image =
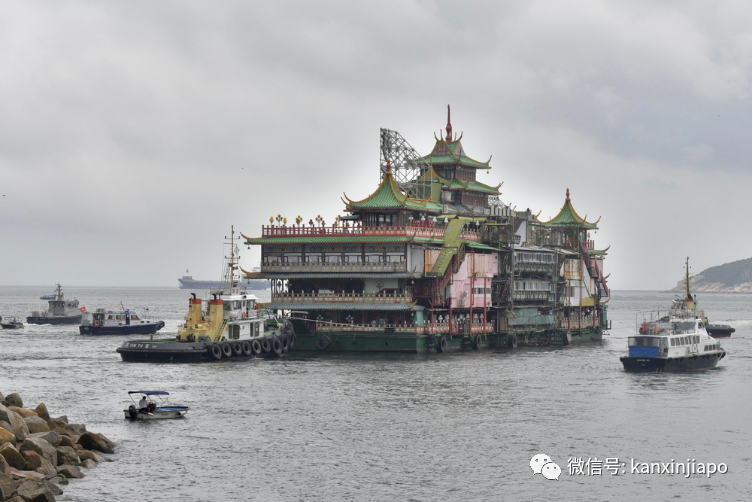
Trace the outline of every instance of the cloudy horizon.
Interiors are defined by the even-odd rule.
[[[224,239],[231,227],[255,237],[272,214],[308,220],[320,213],[328,223],[343,212],[342,193],[359,200],[373,192],[379,181],[379,127],[397,130],[419,153],[428,154],[446,121],[446,104],[452,105],[452,124],[469,156],[484,161],[492,155],[490,173],[480,172],[480,182],[501,186],[501,200],[546,220],[558,214],[568,187],[575,210],[592,221],[601,218],[595,246],[610,249],[604,265],[612,290],[668,290],[678,282],[688,255],[694,272],[751,256],[751,2],[504,2],[500,3],[428,1],[361,3],[343,2],[156,2],[100,3],[69,1],[7,3],[0,18],[4,78],[0,80],[0,224],[3,238],[0,285],[174,286],[188,268],[195,279],[219,279]],[[242,250],[242,267],[258,267],[259,249]]]

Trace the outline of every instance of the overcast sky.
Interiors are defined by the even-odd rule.
[[[592,221],[602,216],[596,247],[611,246],[605,265],[612,289],[668,289],[681,278],[686,255],[695,271],[751,256],[751,1],[555,1],[495,2],[397,1],[393,2],[117,1],[5,2],[0,10],[0,285],[54,285],[175,286],[187,268],[196,279],[219,279],[225,237],[231,226],[254,237],[272,214],[308,220],[320,213],[329,224],[343,209],[341,194],[360,200],[375,190],[379,180],[379,127],[397,130],[423,155],[446,124],[446,106],[451,103],[453,131],[464,132],[463,144],[469,156],[484,161],[492,154],[492,170],[479,181],[502,186],[502,200],[550,219],[560,210],[569,186],[575,210]],[[259,249],[242,252],[244,269],[258,265]]]

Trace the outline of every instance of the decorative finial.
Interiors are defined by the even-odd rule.
[[[452,128],[450,118],[450,106],[448,103],[448,122],[446,128],[447,133],[446,140],[447,141],[452,141]]]
[[[390,159],[387,159],[386,170],[387,173],[390,173],[391,171],[391,163]]]
[[[569,189],[568,187],[566,191],[566,196],[567,200],[570,200],[570,196]]]

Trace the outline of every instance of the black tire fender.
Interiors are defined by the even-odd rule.
[[[473,337],[472,348],[475,350],[480,350],[482,341],[482,338],[480,334],[476,334],[474,338]]]
[[[220,360],[222,357],[222,350],[218,344],[213,344],[210,349],[210,353],[212,357],[216,360]]]
[[[258,355],[262,353],[262,346],[259,340],[254,340],[250,342],[252,352],[254,355]]]
[[[331,343],[330,339],[326,336],[321,336],[317,341],[315,346],[317,351],[325,351],[329,348]]]
[[[283,352],[282,348],[282,344],[279,338],[276,337],[272,339],[271,346],[272,351],[275,355],[280,356]]]
[[[287,334],[281,338],[282,350],[285,354],[290,348],[290,338]]]
[[[222,343],[221,345],[222,355],[227,358],[228,358],[232,357],[233,353],[232,346],[228,343]]]
[[[236,356],[240,356],[244,353],[243,352],[242,346],[240,342],[236,341],[237,342],[233,342],[230,344],[232,348],[233,354]]]
[[[439,353],[444,353],[446,350],[446,346],[447,340],[445,336],[443,334],[437,341],[436,347],[436,351]]]
[[[517,336],[515,333],[511,333],[513,334],[508,335],[507,342],[509,348],[517,348],[518,343]]]
[[[252,355],[253,353],[251,343],[248,341],[243,341],[241,344],[242,352],[244,356],[248,357]]]
[[[262,353],[266,354],[270,352],[271,350],[271,344],[269,339],[267,338],[263,338],[260,343],[262,351]]]

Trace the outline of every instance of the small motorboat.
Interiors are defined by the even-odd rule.
[[[15,317],[7,321],[2,321],[2,319],[0,316],[0,327],[3,329],[24,329],[24,324]]]
[[[186,406],[175,405],[169,404],[168,392],[164,391],[150,391],[141,390],[137,391],[128,391],[129,396],[134,403],[124,410],[125,418],[132,420],[145,420],[166,419],[179,418],[184,416],[190,408]],[[141,395],[141,399],[138,405],[134,399],[134,394]],[[153,400],[154,395],[159,399],[159,403]]]

